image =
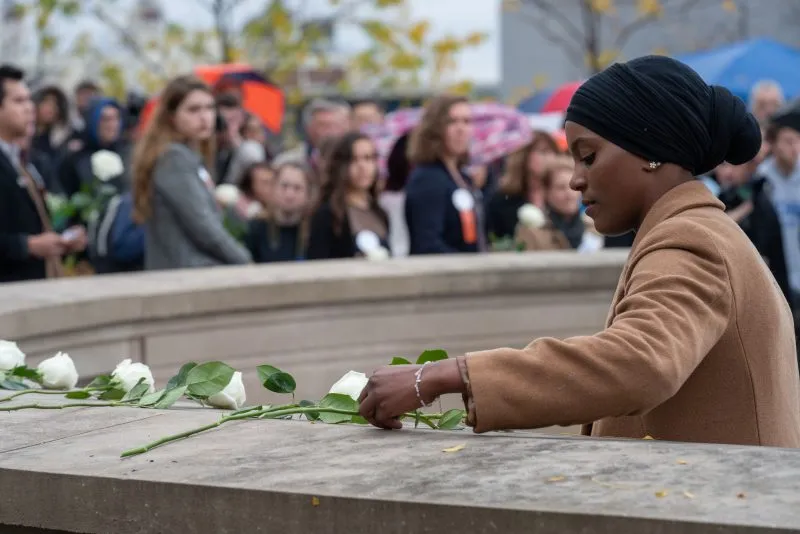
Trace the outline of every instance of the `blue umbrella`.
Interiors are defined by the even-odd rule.
[[[800,51],[773,40],[764,38],[759,38],[740,42],[701,52],[684,55],[676,58],[691,67],[700,74],[707,83],[725,86],[735,94],[746,101],[753,86],[761,80],[772,80],[780,84],[787,97],[800,95]]]
[[[550,89],[548,90],[544,90],[526,98],[520,102],[517,106],[518,111],[528,114],[535,113],[539,113],[544,105],[550,98],[554,91],[554,89]]]

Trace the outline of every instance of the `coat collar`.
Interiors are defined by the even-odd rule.
[[[658,199],[647,214],[635,237],[632,247],[634,250],[641,240],[659,223],[688,210],[707,207],[716,208],[724,211],[725,207],[723,203],[717,199],[704,183],[698,180],[694,180],[679,185],[668,191]]]

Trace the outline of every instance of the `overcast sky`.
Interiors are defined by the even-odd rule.
[[[464,34],[476,31],[485,32],[489,37],[488,41],[482,46],[462,55],[460,63],[460,77],[484,83],[496,83],[499,79],[499,53],[498,48],[499,8],[500,0],[409,0],[414,19],[430,19],[432,35],[439,36],[449,33]],[[163,3],[166,8],[167,17],[172,20],[177,20],[186,25],[208,25],[211,21],[210,16],[197,8],[196,0],[171,0]],[[263,9],[263,0],[246,0],[245,5],[239,9],[236,22],[240,22],[259,9]]]

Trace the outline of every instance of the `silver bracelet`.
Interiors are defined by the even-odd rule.
[[[431,406],[434,403],[426,404],[422,398],[420,391],[420,386],[422,379],[422,372],[425,367],[432,362],[425,362],[415,373],[415,382],[414,386],[418,400],[423,408]]]

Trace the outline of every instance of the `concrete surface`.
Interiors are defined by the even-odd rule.
[[[797,532],[800,525],[800,454],[795,450],[711,445],[689,445],[648,440],[634,441],[502,433],[477,436],[466,430],[448,432],[419,430],[388,432],[369,428],[288,421],[248,421],[231,423],[213,431],[126,460],[119,459],[120,451],[216,420],[220,411],[180,408],[164,411],[123,408],[75,408],[62,410],[0,412],[3,431],[0,435],[0,531],[11,525],[26,527],[18,532],[55,531],[128,534],[154,532],[220,534],[256,532],[356,534],[395,533],[566,533],[661,534]],[[465,447],[457,452],[442,452],[458,444]],[[40,402],[59,402],[51,397]]]

